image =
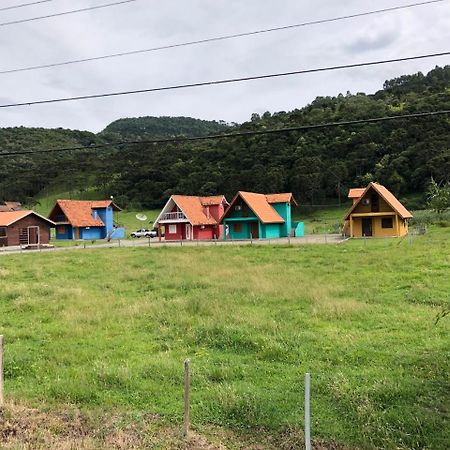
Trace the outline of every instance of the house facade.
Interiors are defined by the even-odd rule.
[[[82,240],[111,239],[121,239],[125,237],[125,229],[117,223],[117,213],[122,210],[112,200],[96,201],[66,200],[57,200],[57,201],[48,218],[56,223],[56,232],[55,237],[59,240]]]
[[[50,240],[50,229],[56,226],[54,222],[32,211],[25,210],[0,212],[0,247],[9,246],[37,246],[48,245]]]
[[[213,196],[194,196],[172,195],[155,221],[154,226],[158,228],[158,234],[160,241],[163,234],[166,240],[209,240],[219,238],[222,232],[222,227],[220,223],[221,218],[228,203],[226,199],[223,195]]]
[[[365,188],[350,189],[349,196],[353,201],[353,205],[345,216],[343,235],[350,237],[392,237],[405,236],[408,232],[408,227],[409,221],[413,216],[389,190],[381,184],[375,183],[371,183]]]
[[[292,220],[292,205],[297,205],[292,193],[270,194],[267,195],[263,194],[240,191],[236,195],[225,212],[222,221],[224,228],[223,239],[267,239],[294,236],[298,237],[303,236],[304,232],[303,223],[294,223]]]

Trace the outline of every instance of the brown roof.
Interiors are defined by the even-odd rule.
[[[18,221],[30,215],[34,215],[47,222],[52,225],[56,225],[52,221],[38,214],[33,211],[27,210],[19,210],[21,211],[16,211],[0,212],[0,225],[5,227],[9,226]]]
[[[266,197],[269,204],[282,203],[293,203],[298,206],[298,205],[292,193],[278,193],[276,194],[267,194]]]
[[[349,190],[348,197],[349,198],[351,199],[360,198],[366,189],[367,188],[353,188]]]
[[[392,208],[395,211],[399,214],[402,219],[406,219],[414,217],[412,215],[401,203],[387,188],[380,184],[371,182],[366,188],[360,197],[360,200],[365,195],[370,188],[373,188]],[[345,220],[347,220],[350,216],[359,203],[358,200],[350,209],[346,215]]]
[[[103,206],[99,206],[100,202],[73,200],[58,200],[49,217],[53,217],[53,214],[56,207],[59,206],[71,225],[76,227],[99,226],[104,226],[103,221],[99,217],[95,219],[92,214],[93,204],[97,208],[105,207],[110,205]]]
[[[174,201],[184,214],[192,225],[216,225],[219,223],[211,216],[208,218],[204,212],[204,206],[208,205],[201,201],[206,197],[189,196],[179,195],[174,195],[170,198]],[[211,205],[216,203],[210,203]]]
[[[234,198],[225,212],[224,217],[227,215],[228,211],[230,211],[233,205],[240,196],[242,199],[260,220],[264,223],[284,223],[284,220],[269,203],[266,195],[263,194],[239,191]]]

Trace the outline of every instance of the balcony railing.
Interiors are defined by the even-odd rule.
[[[186,216],[181,212],[169,212],[171,213],[167,213],[163,214],[160,220],[162,221],[173,220],[187,220]]]

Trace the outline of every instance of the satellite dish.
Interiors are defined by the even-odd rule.
[[[145,221],[147,220],[147,216],[145,214],[139,213],[137,215],[136,213],[136,218],[141,221]]]

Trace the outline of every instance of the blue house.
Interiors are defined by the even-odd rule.
[[[48,218],[56,223],[56,239],[63,240],[82,240],[111,239],[120,239],[125,237],[125,231],[123,227],[118,224],[115,217],[121,209],[112,200],[98,201],[64,200],[57,200],[57,201]]]
[[[304,235],[304,227],[302,222],[292,222],[292,205],[297,205],[292,193],[270,194],[267,195],[263,194],[239,191],[234,198],[222,217],[222,223],[224,226],[224,239],[271,239],[292,236],[299,237]]]

